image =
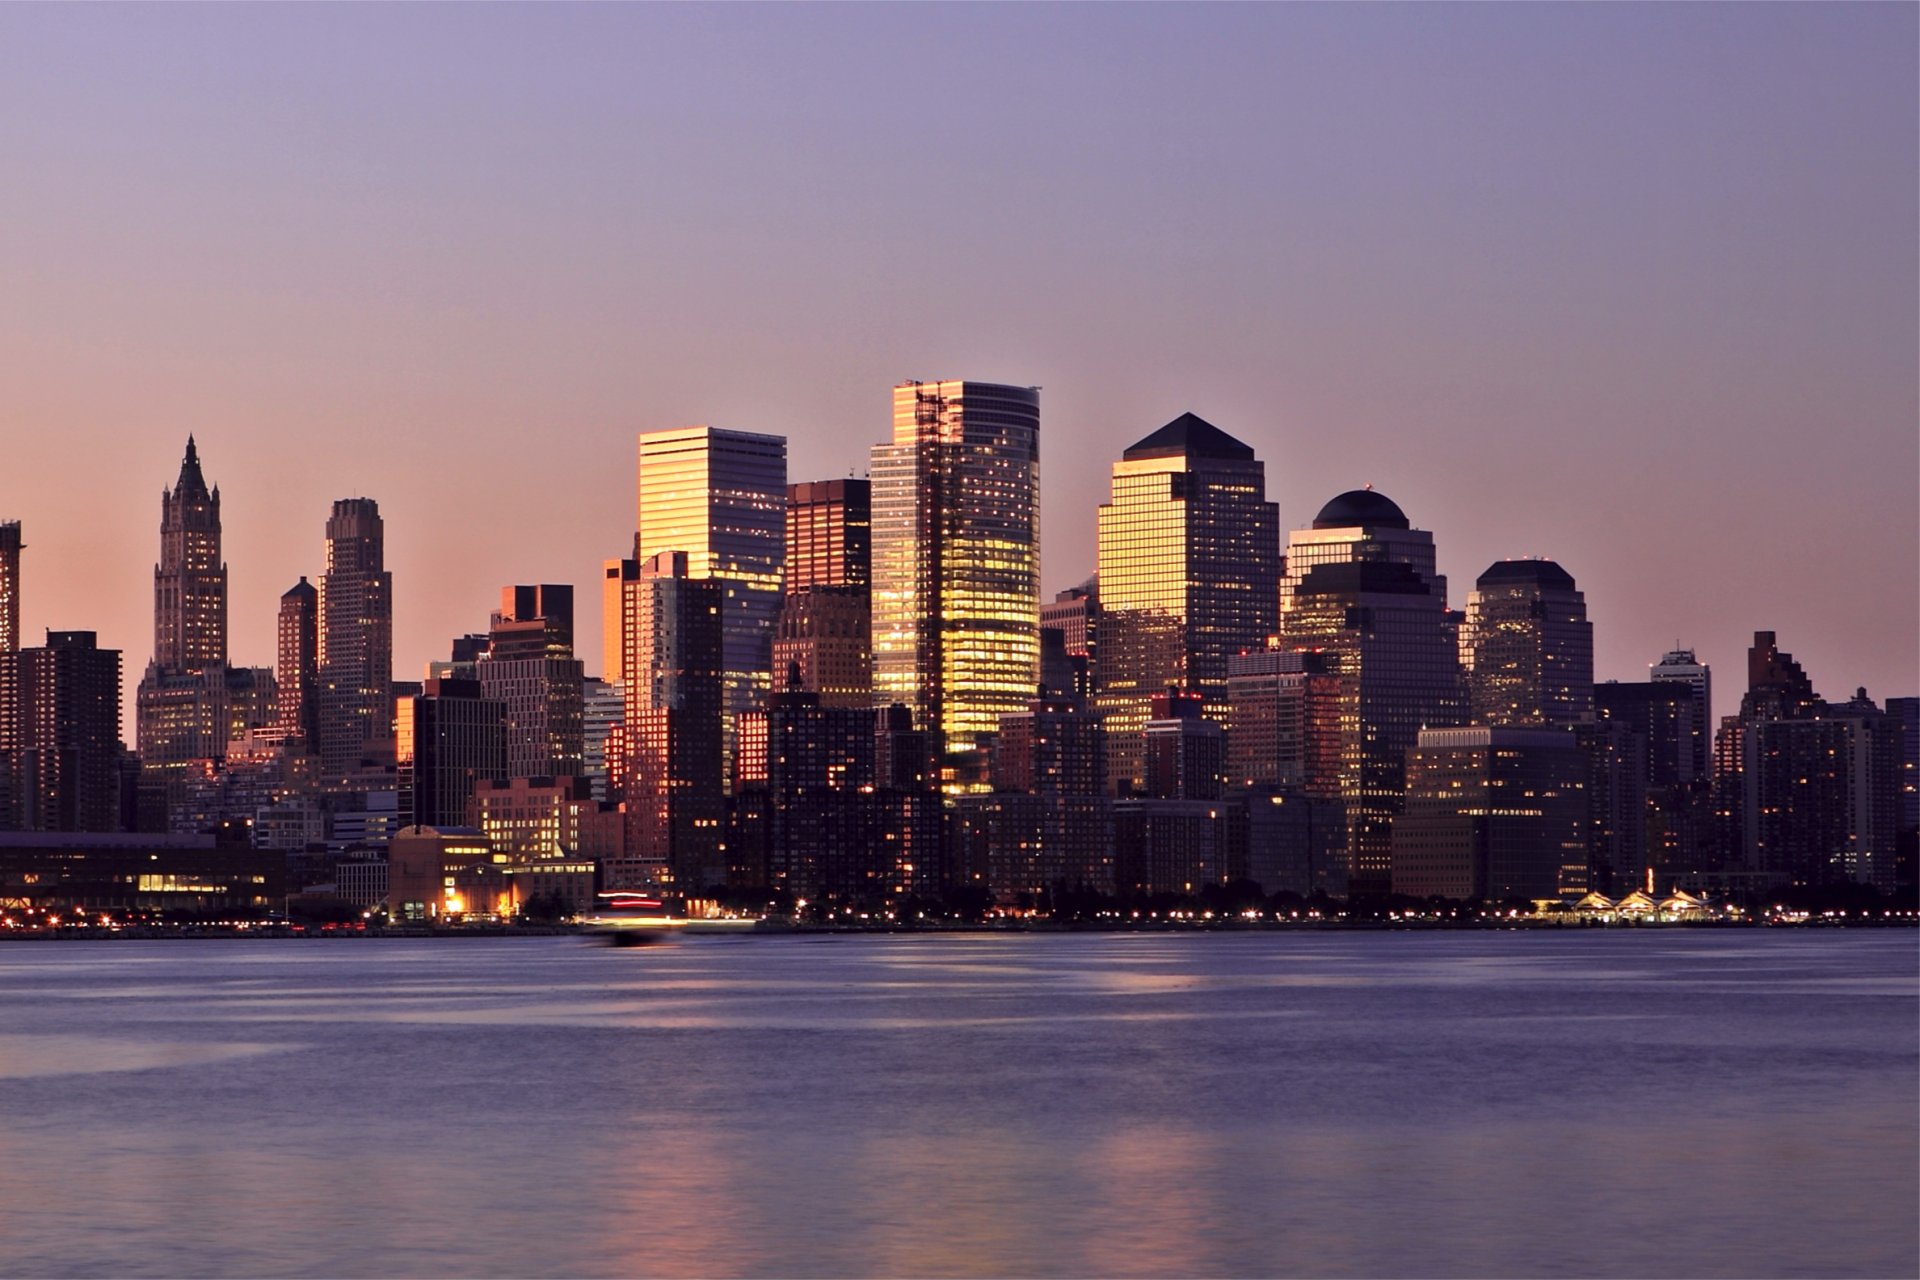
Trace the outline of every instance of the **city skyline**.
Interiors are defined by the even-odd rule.
[[[552,63],[519,57],[530,16],[510,9],[464,15],[451,48],[443,14],[398,11],[159,14],[15,8],[0,17],[0,106],[23,126],[0,147],[42,179],[4,197],[16,244],[0,252],[19,288],[2,337],[21,357],[1,407],[0,519],[23,521],[23,637],[91,629],[136,672],[148,657],[152,505],[192,433],[222,494],[233,663],[271,666],[279,594],[320,568],[317,528],[341,496],[374,497],[390,529],[397,677],[414,679],[450,636],[479,629],[501,581],[589,583],[631,533],[631,454],[638,434],[693,423],[786,435],[792,481],[859,475],[902,378],[964,377],[1043,385],[1041,599],[1088,576],[1109,470],[1127,444],[1187,411],[1219,425],[1263,459],[1284,537],[1336,494],[1372,483],[1434,537],[1455,593],[1496,559],[1547,555],[1580,581],[1594,625],[1596,678],[1634,680],[1676,643],[1729,671],[1755,628],[1781,628],[1830,697],[1911,688],[1920,558],[1915,519],[1915,13],[1892,6],[1547,10],[1498,18],[1469,9],[1225,10],[1200,27],[1165,11],[893,12],[865,23],[828,11],[566,11],[543,17]],[[889,54],[930,34],[982,55],[989,78],[977,103],[921,100]],[[811,192],[774,233],[727,211],[773,181]],[[918,179],[929,138],[962,180],[1023,193],[1007,208]],[[773,45],[807,52],[807,75],[757,78]],[[440,106],[412,88],[414,56],[435,48]],[[1173,94],[1212,66],[1213,95]],[[946,265],[943,293],[905,263]],[[300,41],[328,55],[283,71]],[[680,61],[713,79],[692,96]]]

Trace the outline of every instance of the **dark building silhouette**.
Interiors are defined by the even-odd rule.
[[[1552,560],[1499,560],[1481,575],[1467,605],[1461,648],[1473,722],[1492,725],[1568,727],[1593,715],[1593,642],[1584,599],[1571,575]]]
[[[628,814],[628,841],[622,864],[609,871],[609,887],[668,886],[692,895],[722,886],[727,879],[720,828],[725,816],[723,606],[726,588],[721,579],[688,577],[688,558],[684,552],[662,552],[637,564],[635,575],[625,582],[624,625],[627,766],[623,792]]]
[[[477,825],[473,799],[479,782],[504,780],[508,777],[506,711],[504,704],[485,695],[478,681],[455,678],[428,679],[421,694],[400,697],[396,710],[396,758],[398,767],[401,827],[461,827]]]
[[[1380,894],[1390,890],[1393,856],[1392,821],[1400,809],[1406,785],[1406,760],[1422,729],[1458,725],[1464,713],[1456,637],[1442,600],[1415,565],[1404,560],[1351,558],[1322,562],[1301,580],[1282,619],[1282,648],[1316,654],[1338,678],[1335,717],[1339,739],[1338,793],[1348,826],[1348,889],[1354,895]]]
[[[1585,781],[1587,765],[1570,732],[1558,729],[1480,726],[1423,731],[1409,757],[1405,808],[1393,826],[1393,888],[1396,893],[1464,899],[1538,899],[1581,894],[1588,890]]]
[[[1219,724],[1206,718],[1206,703],[1198,693],[1163,692],[1150,699],[1150,717],[1143,728],[1144,795],[1160,799],[1217,800],[1222,796],[1225,764],[1225,732]]]
[[[119,737],[121,652],[97,648],[95,633],[86,631],[49,632],[44,646],[19,650],[13,655],[17,676],[18,716],[13,756],[19,827],[26,831],[113,832],[122,828],[121,759],[123,749]]]
[[[318,592],[303,575],[297,584],[281,596],[277,626],[277,661],[278,725],[289,738],[299,738],[308,752],[318,749]]]
[[[326,568],[319,587],[318,704],[319,750],[324,777],[334,783],[355,772],[371,744],[391,739],[394,704],[392,669],[393,586],[391,573],[384,568],[384,525],[374,499],[356,498],[335,501],[326,528]]]
[[[16,521],[0,521],[0,831],[13,830],[19,825],[15,758],[19,734],[19,705],[16,655],[20,647],[21,563],[22,540],[20,523]]]

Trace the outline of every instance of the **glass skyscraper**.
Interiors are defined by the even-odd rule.
[[[782,600],[787,497],[785,437],[694,426],[641,434],[638,445],[638,507],[634,559],[644,562],[664,552],[685,552],[687,577],[718,580],[722,585],[721,668],[730,738],[732,718],[760,706],[770,687],[772,641]]]
[[[369,743],[389,738],[393,731],[392,648],[393,602],[392,574],[384,568],[384,524],[375,501],[366,497],[335,501],[326,528],[326,563],[319,590],[318,661],[318,721],[322,770],[329,782],[337,783],[356,770]]]
[[[1039,664],[1038,388],[955,380],[902,383],[893,392],[893,439],[872,449],[874,697],[877,705],[904,704],[943,754],[942,781],[949,790],[986,788],[985,748],[1003,715],[1024,710],[1036,692]]]

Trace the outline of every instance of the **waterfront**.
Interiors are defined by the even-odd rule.
[[[1579,932],[1575,934],[839,936],[699,940],[621,951],[569,939],[59,943],[0,951],[0,1272],[10,1275],[870,1275],[1912,1275],[1920,1265],[1920,961],[1907,931]]]

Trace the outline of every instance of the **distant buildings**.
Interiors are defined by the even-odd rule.
[[[399,772],[401,826],[473,826],[473,807],[475,791],[482,781],[504,781],[509,775],[505,703],[487,697],[479,681],[448,677],[427,680],[422,693],[399,698],[396,717],[396,756]]]
[[[1038,520],[1039,390],[971,381],[907,382],[893,388],[893,439],[871,449],[873,522],[873,649],[875,702],[902,705],[935,736],[943,783],[951,792],[987,789],[987,750],[1002,715],[1022,710],[1034,694],[1039,676]]]
[[[580,777],[584,770],[584,668],[573,652],[574,616],[572,586],[551,584],[503,587],[501,609],[493,615],[486,653],[474,659],[473,672],[484,696],[503,704],[506,718],[506,777]]]
[[[1587,892],[1585,764],[1570,732],[1538,727],[1477,726],[1423,731],[1409,757],[1405,809],[1394,823],[1392,839],[1392,885],[1399,894],[1494,901],[1578,896]]]
[[[317,591],[304,576],[281,597],[277,623],[277,658],[278,726],[289,739],[299,738],[305,751],[314,752],[319,742],[319,700],[317,695],[319,676],[319,599]]]

